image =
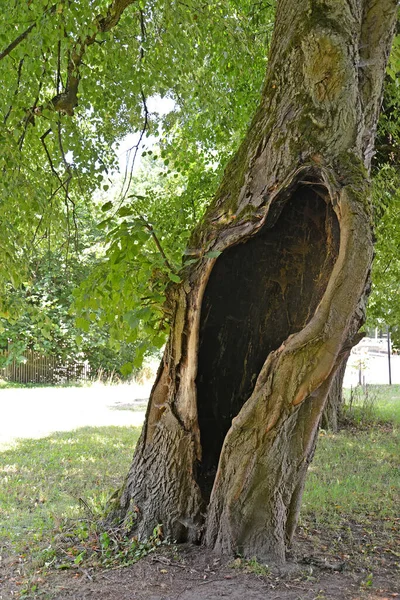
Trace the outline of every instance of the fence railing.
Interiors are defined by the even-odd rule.
[[[73,361],[61,362],[59,358],[52,356],[48,356],[29,350],[24,353],[25,362],[19,362],[13,361],[0,370],[0,377],[7,381],[21,383],[66,383],[70,381],[78,381],[87,380],[90,376],[90,366],[86,360],[85,362]],[[8,351],[4,350],[0,352],[0,357],[8,357]]]

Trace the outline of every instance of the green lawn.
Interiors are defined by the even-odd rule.
[[[351,390],[346,388],[344,391],[345,405],[345,413],[353,412],[355,417],[359,419],[363,417],[373,423],[380,422],[391,422],[395,427],[400,427],[400,385],[369,385],[364,389],[361,387],[357,387]]]
[[[121,485],[126,474],[132,457],[133,450],[140,433],[139,427],[113,427],[82,428],[73,432],[57,433],[39,440],[21,440],[13,448],[0,452],[0,544],[11,546],[18,552],[32,550],[35,545],[49,544],[55,531],[59,531],[65,519],[79,519],[90,510],[98,515],[113,492]]]
[[[37,440],[20,440],[13,447],[0,452],[0,556],[15,555],[36,569],[56,563],[63,568],[79,565],[81,561],[91,560],[91,565],[109,565],[132,558],[130,545],[99,530],[98,521],[110,496],[122,483],[131,461],[133,449],[140,433],[137,427],[86,427],[73,432],[59,433]],[[392,532],[398,525],[400,490],[399,458],[400,454],[400,386],[371,386],[366,394],[358,391],[352,398],[352,406],[345,409],[348,427],[336,434],[321,431],[315,457],[309,471],[301,515],[301,527],[305,531],[323,530],[329,539],[329,532],[352,530],[356,527],[373,528],[377,537],[385,535],[385,547],[392,547]],[[135,556],[149,550],[141,546]],[[346,391],[347,405],[350,396]]]
[[[345,404],[343,412],[346,420],[350,422],[351,428],[340,430],[336,435],[321,430],[314,460],[309,470],[302,508],[303,514],[312,513],[327,519],[327,512],[332,516],[337,515],[376,514],[382,516],[398,516],[399,508],[398,504],[400,491],[400,385],[386,386],[371,385],[364,390],[357,388],[353,391],[345,390]]]

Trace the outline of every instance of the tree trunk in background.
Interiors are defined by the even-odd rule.
[[[340,413],[343,400],[343,382],[349,355],[348,351],[337,369],[336,373],[331,385],[324,408],[321,421],[321,427],[332,432],[338,432]]]
[[[368,173],[381,99],[382,84],[396,17],[395,0],[279,0],[277,9],[275,29],[261,102],[239,151],[229,164],[216,198],[192,236],[186,257],[194,260],[182,271],[182,282],[170,288],[168,305],[171,316],[171,333],[151,396],[146,420],[127,480],[116,501],[113,514],[140,537],[149,535],[157,523],[162,523],[165,535],[176,541],[201,541],[216,551],[282,562],[295,530],[307,468],[315,448],[317,430],[329,389],[346,348],[351,347],[363,318],[372,257],[371,204]]]

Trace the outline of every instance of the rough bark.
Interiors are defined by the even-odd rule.
[[[170,289],[171,334],[153,391],[143,431],[126,483],[118,497],[114,517],[125,520],[139,536],[148,536],[157,522],[163,524],[165,534],[178,541],[201,541],[221,553],[235,553],[282,562],[295,530],[307,468],[315,449],[316,433],[331,382],[347,348],[351,347],[363,318],[372,256],[372,243],[369,168],[381,98],[382,84],[396,16],[395,0],[311,0],[299,3],[293,0],[278,1],[275,29],[261,103],[242,145],[228,167],[218,194],[191,239],[188,255],[199,260],[182,271],[182,283]],[[222,253],[217,259],[206,257],[210,250]]]

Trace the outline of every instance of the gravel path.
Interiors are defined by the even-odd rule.
[[[90,387],[0,389],[0,448],[8,445],[18,438],[37,438],[44,437],[56,431],[67,431],[86,426],[98,426],[115,425],[119,426],[140,425],[144,422],[145,407],[151,388],[151,382],[142,385],[134,384],[123,384],[112,386],[95,384]]]

